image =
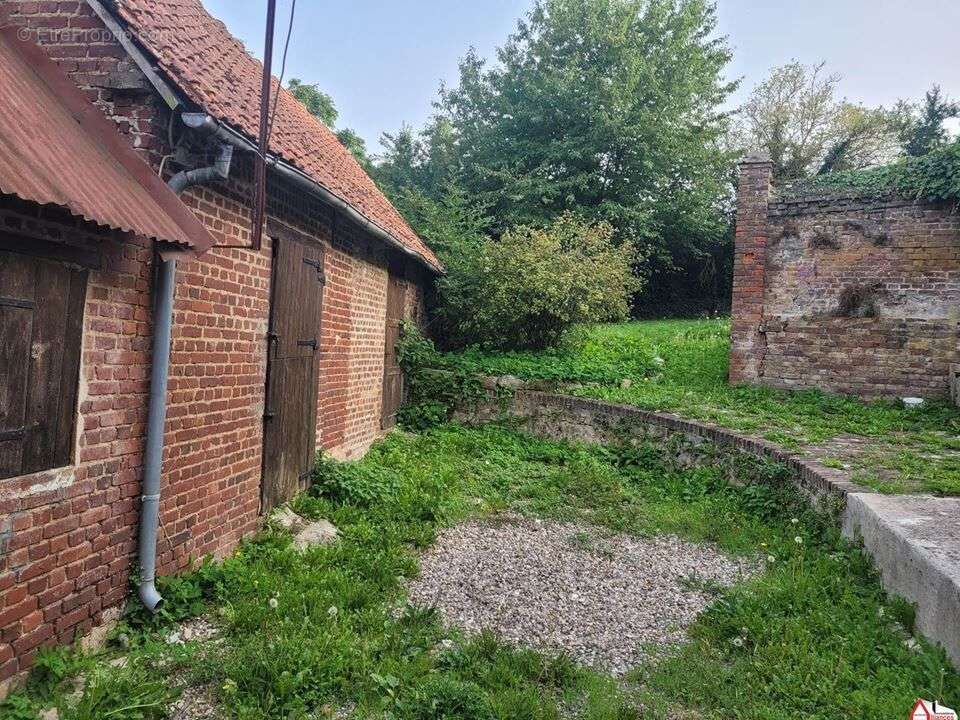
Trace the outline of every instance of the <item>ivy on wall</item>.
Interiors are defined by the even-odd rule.
[[[923,156],[904,159],[892,164],[869,169],[825,174],[804,182],[792,185],[780,194],[785,197],[794,197],[813,194],[851,193],[862,196],[879,196],[894,194],[917,200],[960,202],[960,143],[954,143]]]

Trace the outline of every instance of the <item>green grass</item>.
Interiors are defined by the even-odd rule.
[[[314,489],[293,503],[298,513],[331,519],[342,532],[338,543],[296,554],[285,531],[269,528],[221,564],[208,564],[181,578],[163,580],[166,612],[152,619],[133,611],[117,631],[126,639],[127,664],[117,667],[71,651],[46,654],[28,689],[0,705],[4,720],[34,720],[36,709],[59,701],[62,718],[160,718],[174,678],[211,687],[232,716],[241,720],[328,717],[341,708],[353,717],[422,720],[558,720],[570,717],[605,720],[672,716],[681,708],[704,718],[823,719],[903,716],[916,696],[939,697],[948,704],[960,701],[960,680],[940,651],[923,642],[908,648],[909,608],[885,598],[867,561],[838,538],[831,518],[808,508],[777,464],[754,462],[737,475],[753,481],[731,486],[721,468],[674,472],[659,463],[652,449],[619,450],[540,441],[494,426],[473,430],[447,425],[418,436],[391,435],[357,463],[320,462]],[[418,554],[444,525],[504,508],[542,517],[585,520],[623,533],[673,533],[757,558],[766,568],[758,577],[728,591],[694,624],[688,644],[667,651],[622,682],[559,657],[508,646],[487,634],[469,638],[441,626],[434,610],[404,606],[404,582],[416,572]],[[172,621],[206,611],[223,630],[218,644],[169,646],[161,640]],[[65,701],[72,675],[89,676],[78,704]]]
[[[693,419],[704,420],[779,443],[788,449],[827,444],[837,436],[852,435],[867,438],[863,451],[830,461],[848,469],[857,482],[888,492],[924,491],[940,494],[960,494],[960,411],[942,402],[929,402],[919,409],[908,409],[892,399],[865,403],[854,398],[809,390],[788,392],[757,386],[730,386],[727,382],[730,325],[726,319],[649,321],[599,326],[582,332],[560,349],[539,353],[486,353],[473,350],[446,356],[446,362],[481,373],[512,374],[525,379],[545,379],[574,394],[680,414]]]

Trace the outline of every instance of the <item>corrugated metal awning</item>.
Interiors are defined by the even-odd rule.
[[[0,171],[0,192],[34,202],[65,207],[74,215],[100,225],[191,248],[194,252],[203,252],[212,246],[215,240],[196,217],[139,156],[113,125],[38,46],[19,38],[15,27],[0,30]]]

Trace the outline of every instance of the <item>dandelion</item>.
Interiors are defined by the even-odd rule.
[[[665,362],[663,358],[659,356],[653,356],[653,361],[656,365],[661,366],[665,364]]]
[[[803,545],[803,539],[801,536],[797,536],[794,538],[794,542],[799,545]]]
[[[768,555],[766,559],[767,559],[767,562],[771,564],[775,563],[776,559],[774,555]]]
[[[338,608],[335,606],[331,606],[328,610],[327,612],[328,616],[332,617],[336,616],[338,612]]]
[[[737,647],[742,647],[744,643],[743,644],[743,640],[741,637],[737,637],[732,640],[733,645]]]
[[[276,597],[272,597],[268,600],[268,604],[271,609],[277,609],[278,605],[278,600]]]
[[[795,525],[799,523],[799,519],[795,517],[791,519],[791,523]]]

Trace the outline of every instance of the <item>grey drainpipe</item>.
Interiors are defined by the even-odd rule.
[[[157,538],[167,393],[176,269],[176,259],[164,259],[158,255],[159,266],[156,286],[150,390],[147,421],[138,546],[138,558],[141,574],[138,590],[141,601],[148,610],[155,613],[163,599],[155,587]],[[228,177],[232,158],[233,146],[224,143],[214,164],[208,167],[183,171],[175,175],[167,182],[177,195],[189,187]]]

